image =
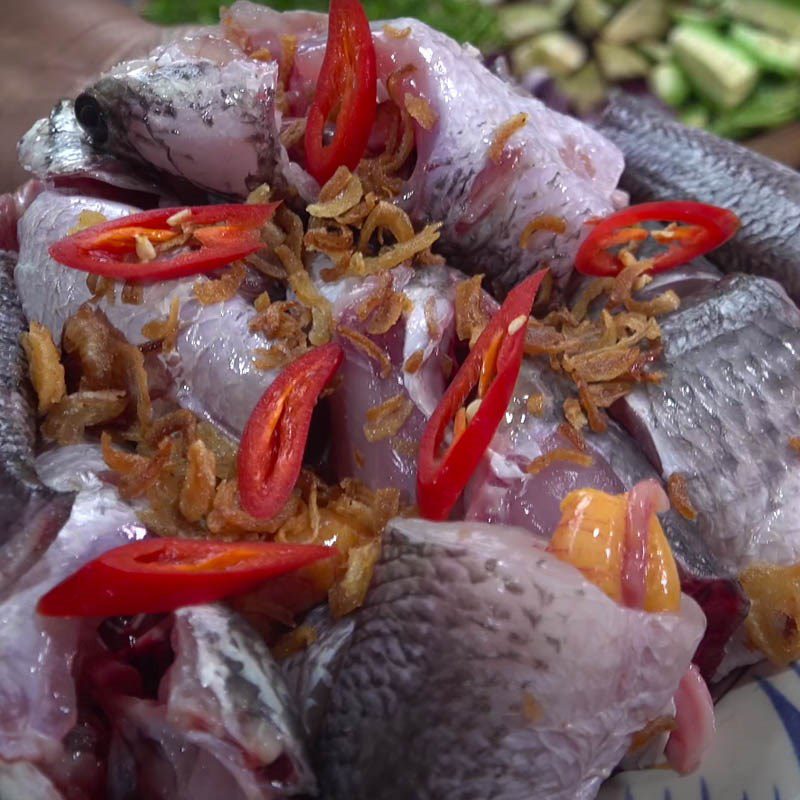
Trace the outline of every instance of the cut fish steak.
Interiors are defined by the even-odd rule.
[[[560,503],[574,489],[591,488],[615,494],[630,490],[637,482],[657,477],[656,472],[631,438],[612,422],[605,434],[585,433],[586,451],[593,461],[587,466],[558,458],[534,474],[527,473],[528,464],[541,456],[557,449],[576,451],[562,414],[563,401],[569,396],[567,386],[544,363],[526,358],[522,367],[511,405],[494,438],[487,454],[467,489],[465,498],[467,519],[524,526],[546,543],[560,521]],[[699,603],[707,617],[708,626],[695,658],[704,675],[711,678],[722,659],[725,646],[746,615],[748,604],[734,573],[717,560],[692,524],[673,510],[661,516],[661,522],[678,564],[683,589]],[[538,416],[527,409],[528,398],[540,395],[544,410]]]
[[[97,305],[130,342],[137,345],[147,341],[140,331],[147,322],[167,319],[173,299],[180,301],[180,328],[175,352],[161,356],[174,379],[178,401],[184,406],[218,424],[238,437],[258,399],[275,377],[276,371],[259,371],[253,363],[256,349],[270,344],[264,337],[250,331],[249,324],[255,313],[251,303],[239,295],[222,303],[204,306],[193,296],[195,277],[146,285],[142,304],[129,304],[104,298]],[[65,321],[91,298],[84,273],[63,266],[49,258],[48,247],[66,234],[77,224],[82,211],[89,210],[102,213],[110,219],[133,213],[138,209],[109,201],[45,191],[30,205],[19,226],[21,250],[15,276],[23,310],[28,318],[45,324],[58,342]]]
[[[788,564],[800,561],[800,472],[797,468],[797,456],[788,442],[800,429],[797,365],[800,354],[800,312],[776,282],[755,276],[732,275],[686,301],[681,309],[662,320],[666,367],[663,382],[641,386],[613,408],[614,414],[633,436],[664,479],[677,472],[684,476],[692,504],[698,513],[698,532],[724,567],[736,572],[753,562]]]
[[[651,614],[618,606],[573,568],[536,546],[533,535],[521,529],[472,522],[444,523],[397,519],[389,524],[379,565],[364,607],[325,630],[305,658],[317,662],[305,671],[330,686],[316,751],[323,797],[354,800],[399,800],[447,797],[456,800],[589,800],[629,747],[632,735],[661,713],[674,694],[704,629],[703,615],[693,600],[683,597],[680,613]],[[300,698],[304,713],[320,702],[320,692]],[[321,684],[301,679],[297,686],[320,689]]]
[[[409,34],[398,37],[379,22],[373,25],[381,100],[387,99],[388,85],[403,104],[429,109],[415,114],[416,165],[402,191],[404,204],[416,223],[443,222],[441,245],[454,266],[470,272],[485,272],[495,290],[503,292],[544,262],[565,282],[588,219],[605,215],[626,200],[616,187],[624,164],[617,148],[585,124],[548,109],[538,100],[522,95],[483,66],[476,50],[463,47],[417,20],[399,19],[390,25]],[[305,117],[317,80],[326,43],[326,17],[302,12],[280,13],[240,0],[224,14],[223,25],[161,47],[145,59],[118,65],[76,100],[76,115],[100,150],[132,158],[214,192],[242,196],[262,181],[308,200],[318,191],[316,184],[281,142],[281,135]],[[296,47],[280,108],[278,101],[279,60],[290,37]],[[489,151],[506,124],[524,121],[505,146]],[[271,62],[247,57],[255,51],[272,55]],[[520,238],[529,224],[534,226],[525,248]]]

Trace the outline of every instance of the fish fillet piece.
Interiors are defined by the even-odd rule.
[[[726,272],[746,272],[762,275],[780,281],[795,300],[800,298],[800,174],[749,149],[706,132],[684,126],[642,99],[620,94],[613,98],[598,126],[601,133],[616,144],[624,154],[626,166],[621,184],[636,201],[688,199],[712,203],[733,210],[742,219],[742,228],[733,240],[708,256]]]
[[[607,214],[625,200],[616,187],[624,164],[617,148],[585,124],[551,110],[532,97],[526,96],[485,69],[475,48],[462,47],[448,37],[413,19],[392,20],[391,28],[409,33],[398,39],[380,23],[373,24],[379,83],[379,100],[386,99],[389,80],[402,104],[415,110],[416,166],[400,194],[415,223],[443,221],[441,247],[454,266],[470,272],[486,272],[495,291],[504,292],[546,260],[560,280],[567,278],[587,220]],[[286,149],[280,138],[305,117],[314,92],[326,44],[327,18],[302,12],[281,13],[240,0],[224,13],[221,29],[208,29],[155,50],[147,59],[119,64],[76,100],[76,115],[100,151],[136,160],[216,193],[242,196],[262,182],[309,201],[320,188],[302,167],[300,149]],[[292,68],[279,99],[279,63],[292,41]],[[491,147],[506,125],[518,118],[525,123],[505,144]],[[530,223],[538,226],[523,249],[519,239]]]
[[[664,479],[677,472],[685,477],[689,499],[698,513],[697,531],[722,565],[735,573],[752,562],[788,564],[800,561],[800,476],[796,455],[788,441],[800,431],[797,364],[800,357],[800,312],[777,283],[757,276],[730,275],[710,289],[693,296],[679,310],[661,321],[664,342],[665,376],[661,383],[642,385],[612,409],[615,415],[634,437]]]
[[[453,266],[471,273],[485,273],[495,291],[504,292],[546,261],[557,278],[567,280],[587,219],[608,214],[625,199],[616,190],[624,163],[618,149],[589,126],[552,110],[494,75],[482,63],[477,49],[461,45],[416,19],[398,19],[372,25],[381,100],[391,77],[396,94],[406,106],[413,109],[416,165],[403,191],[404,205],[416,223],[443,221],[440,248]],[[280,52],[280,34],[291,33],[299,39],[289,89],[295,115],[303,116],[320,69],[326,36],[318,17],[300,20],[292,13],[283,14],[239,0],[224,14],[224,28],[253,48],[266,46],[272,53]],[[489,150],[505,124],[524,113],[525,123],[496,154]],[[524,229],[536,220],[544,224],[523,249],[519,242]]]
[[[339,372],[341,383],[330,398],[332,455],[337,479],[355,477],[374,489],[390,487],[399,489],[405,502],[414,502],[416,494],[417,447],[428,419],[435,409],[446,387],[445,363],[454,348],[455,330],[454,292],[456,283],[463,275],[444,266],[429,266],[415,270],[404,266],[391,271],[392,291],[404,295],[406,305],[398,320],[383,334],[369,334],[369,319],[361,319],[358,311],[382,289],[377,278],[348,278],[332,283],[316,278],[320,291],[331,301],[335,323],[363,336],[384,354],[385,362],[381,363],[340,331],[335,337],[345,350],[345,359]],[[395,404],[402,422],[397,431],[377,439],[367,436],[370,414],[384,403]],[[313,273],[318,276],[323,266],[319,262]]]
[[[317,662],[306,673],[321,676],[331,691],[324,701],[321,731],[316,747],[322,796],[334,800],[399,800],[447,797],[453,800],[588,800],[627,750],[633,734],[662,712],[675,692],[705,627],[702,613],[692,599],[683,597],[680,613],[648,613],[621,607],[584,579],[579,571],[538,547],[530,532],[515,528],[471,522],[442,523],[397,518],[385,533],[383,554],[365,604],[355,614],[328,627],[306,657]],[[322,685],[300,680],[302,686]]]
[[[510,407],[465,494],[466,517],[471,520],[517,525],[527,528],[547,543],[561,518],[561,502],[574,489],[590,488],[616,494],[630,490],[637,482],[660,477],[631,438],[612,421],[604,434],[583,433],[591,463],[587,465],[568,458],[556,459],[533,475],[527,471],[529,464],[545,454],[558,450],[576,452],[575,443],[565,434],[566,426],[561,406],[570,393],[562,380],[543,363],[527,358],[523,363]],[[733,572],[715,557],[696,527],[673,510],[659,517],[678,565],[683,589],[699,603],[708,620],[706,632],[694,658],[705,676],[711,677],[722,660],[725,646],[744,619],[749,605]],[[541,396],[542,414],[532,414],[526,405],[530,396]]]
[[[203,306],[193,294],[196,277],[146,285],[142,304],[135,305],[103,299],[97,305],[130,342],[138,345],[146,341],[141,331],[146,322],[167,319],[173,299],[180,301],[180,328],[175,352],[160,356],[174,380],[178,403],[239,436],[255,404],[278,372],[256,370],[254,359],[256,349],[270,345],[268,339],[250,332],[249,324],[255,313],[251,303],[239,294],[222,303]],[[77,224],[82,211],[90,210],[102,213],[109,219],[135,213],[138,209],[110,201],[46,191],[31,204],[19,226],[21,250],[15,273],[16,282],[25,316],[47,326],[58,342],[65,320],[91,298],[85,273],[68,268],[49,258],[48,247],[64,236]]]

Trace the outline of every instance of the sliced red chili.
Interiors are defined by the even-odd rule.
[[[308,114],[305,135],[305,150],[308,170],[322,185],[343,165],[354,171],[365,152],[376,116],[377,100],[376,55],[368,20],[359,0],[331,0],[327,44],[313,102]],[[331,142],[324,144],[325,128],[331,116],[338,108],[335,131]]]
[[[679,223],[674,228],[656,234],[657,241],[667,246],[665,250],[654,257],[652,272],[660,272],[677,267],[724,244],[736,233],[740,226],[740,219],[730,210],[707,204],[687,201],[664,201],[636,205],[620,210],[596,224],[578,251],[575,262],[577,272],[594,276],[616,276],[624,267],[615,249],[635,241],[643,241],[654,234],[639,226],[645,222]]]
[[[332,343],[311,350],[287,366],[259,400],[247,423],[241,440],[238,458],[238,488],[243,509],[255,517],[267,519],[278,513],[288,500],[299,476],[313,411],[321,393],[338,369],[343,359],[343,350],[338,344]]]
[[[153,245],[170,241],[181,234],[181,227],[169,225],[168,219],[185,210],[181,208],[158,209],[139,213],[95,225],[65,237],[51,246],[49,251],[52,258],[68,267],[110,278],[134,281],[150,281],[176,278],[210,271],[252,254],[262,247],[260,229],[271,217],[279,203],[265,204],[230,204],[192,207],[184,221],[194,226],[191,239],[176,253],[167,252],[148,261],[140,261],[136,255],[137,237],[144,237]]]
[[[427,424],[420,443],[418,462],[417,499],[422,516],[436,520],[446,519],[486,450],[510,402],[522,362],[527,323],[537,291],[548,270],[542,270],[530,276],[510,292],[503,304],[487,325],[449,386]],[[480,404],[470,421],[464,405],[477,385]],[[440,455],[448,427],[455,422],[452,444]]]
[[[272,542],[216,542],[167,538],[152,538],[115,548],[86,564],[43,596],[38,602],[37,611],[45,616],[95,617],[165,612],[184,606],[216,601],[229,596],[250,591],[266,580],[281,576],[336,554],[336,548],[312,545],[301,545]]]

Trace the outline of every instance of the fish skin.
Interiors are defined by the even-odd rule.
[[[685,474],[690,501],[698,512],[697,530],[720,563],[734,573],[753,562],[794,563],[800,559],[800,528],[797,511],[800,500],[800,473],[788,440],[800,430],[798,403],[797,363],[800,356],[800,312],[777,282],[756,276],[729,275],[712,288],[691,297],[681,309],[661,320],[664,345],[665,376],[660,384],[642,385],[612,408],[614,415],[629,431],[664,479],[676,471]]]
[[[680,614],[649,614],[616,605],[572,567],[536,547],[529,532],[504,526],[396,519],[385,533],[383,554],[363,608],[333,626],[354,625],[348,642],[320,640],[334,649],[332,687],[316,752],[322,797],[328,800],[427,800],[444,797],[459,800],[589,800],[626,750],[632,734],[668,705],[705,626],[702,614],[692,599],[683,598]],[[527,715],[523,704],[526,691],[529,696]]]
[[[688,199],[710,203],[730,209],[740,217],[743,226],[733,240],[710,254],[709,258],[725,272],[747,272],[779,280],[796,301],[800,296],[800,174],[747,148],[704,131],[687,128],[644,101],[628,95],[616,94],[596,127],[622,150],[626,165],[621,184],[636,202],[673,199]]]
[[[562,402],[570,395],[569,386],[542,362],[527,358],[523,363],[510,406],[494,437],[487,454],[465,492],[466,518],[470,520],[523,526],[546,544],[561,518],[560,504],[570,491],[589,487],[614,494],[627,491],[641,481],[660,477],[628,434],[611,421],[605,434],[583,433],[593,464],[586,467],[563,461],[555,462],[534,475],[524,472],[527,465],[535,458],[558,447],[574,450],[574,444],[558,430],[563,421]],[[749,604],[737,579],[715,556],[698,534],[696,526],[671,510],[659,517],[678,566],[683,590],[700,604],[708,620],[707,628],[694,659],[707,679],[713,676],[723,657],[725,645],[744,620]],[[527,411],[526,401],[535,393],[544,397],[544,410],[538,418]]]
[[[161,172],[183,178],[198,187],[217,194],[242,197],[265,181],[285,194],[298,194],[310,201],[319,189],[316,183],[299,165],[291,163],[280,139],[281,114],[276,105],[278,63],[252,59],[212,30],[184,37],[154,50],[147,59],[124,62],[111,69],[80,95],[74,104],[78,121],[86,127],[96,150],[149,166]],[[105,133],[94,124],[98,116],[104,121]]]
[[[97,305],[130,342],[137,345],[146,341],[140,330],[150,320],[167,318],[172,299],[179,298],[181,326],[175,353],[159,356],[173,378],[179,403],[238,437],[258,399],[278,374],[278,370],[262,371],[256,369],[253,359],[255,348],[270,346],[269,339],[249,331],[249,323],[255,314],[252,304],[239,295],[223,303],[203,307],[194,297],[193,288],[197,277],[146,285],[141,305],[132,305],[103,299]],[[92,297],[86,285],[86,274],[59,264],[49,257],[48,246],[67,234],[76,223],[82,210],[98,211],[110,219],[137,212],[138,208],[95,198],[46,191],[32,203],[19,225],[21,248],[15,276],[23,307],[28,317],[47,326],[59,342],[64,322]]]
[[[89,137],[78,124],[75,114],[73,101],[64,99],[56,104],[48,117],[38,120],[20,140],[17,150],[19,163],[26,170],[41,179],[53,180],[61,178],[88,178],[121,189],[155,195],[164,195],[164,190],[144,168],[132,169],[129,164],[94,148]]]
[[[36,438],[36,413],[27,371],[27,362],[19,337],[27,327],[12,276],[17,257],[6,251],[0,251],[0,388],[0,546],[4,554],[0,567],[0,598],[48,546],[70,514],[73,494],[55,492],[45,487],[37,477],[34,467],[34,449]]]

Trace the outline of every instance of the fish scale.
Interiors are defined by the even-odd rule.
[[[3,559],[0,565],[0,595],[48,545],[69,515],[73,495],[55,493],[41,484],[34,469],[34,448],[36,440],[36,417],[30,384],[28,380],[25,355],[20,340],[20,334],[27,328],[13,279],[16,256],[6,251],[0,251],[0,392],[0,546],[3,550]]]
[[[732,275],[690,299],[683,308],[662,320],[665,366],[662,383],[642,385],[613,408],[615,416],[629,431],[665,479],[677,471],[685,476],[691,501],[698,513],[698,531],[723,566],[735,572],[752,562],[793,563],[800,559],[800,470],[788,440],[800,432],[800,382],[797,367],[800,356],[800,312],[776,282],[754,276]]]
[[[343,621],[319,623],[320,638],[305,657],[309,672],[322,673],[299,698],[302,713],[321,704],[326,711],[316,752],[323,797],[327,800],[486,800],[589,800],[628,747],[631,734],[665,708],[703,631],[704,617],[692,600],[685,598],[679,614],[651,614],[619,606],[583,578],[577,570],[536,547],[529,531],[505,526],[396,519],[388,524],[382,556],[364,606]],[[331,687],[329,698],[322,697],[325,683]]]
[[[646,101],[625,95],[615,95],[596,127],[622,150],[626,165],[621,184],[637,202],[673,199],[688,199],[711,203],[732,210],[742,220],[742,228],[733,240],[709,255],[710,259],[724,271],[754,273],[778,280],[796,301],[800,296],[800,174],[744,147],[706,132],[689,128],[672,119]]]

